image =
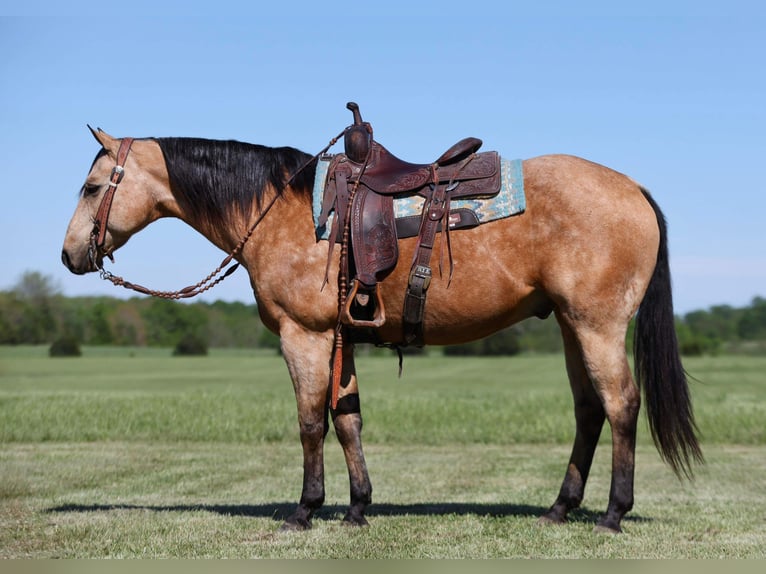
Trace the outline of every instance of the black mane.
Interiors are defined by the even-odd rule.
[[[300,169],[312,156],[291,147],[269,147],[230,140],[226,141],[195,138],[155,138],[162,151],[168,172],[171,190],[185,212],[196,221],[205,221],[212,225],[225,225],[233,214],[248,216],[254,202],[260,208],[266,186],[270,185],[280,194],[284,191],[287,180]],[[311,195],[313,186],[316,162],[312,162],[296,175],[290,186],[300,193]]]

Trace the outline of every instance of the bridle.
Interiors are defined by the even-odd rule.
[[[106,237],[107,225],[109,214],[115,193],[119,184],[122,180],[124,176],[124,166],[134,139],[127,137],[122,140],[117,154],[116,165],[113,167],[107,189],[102,199],[93,223],[94,223],[90,236],[89,243],[88,256],[89,260],[93,266],[102,269],[98,261],[98,255],[107,256],[114,260],[110,253],[106,253],[103,249]]]
[[[109,213],[116,191],[125,174],[124,166],[131,148],[134,138],[127,137],[122,139],[117,153],[116,164],[112,170],[109,182],[94,219],[89,241],[88,258],[92,266],[100,272],[100,277],[114,284],[140,293],[166,299],[178,299],[194,297],[212,288],[234,272],[241,265],[237,261],[224,271],[225,267],[230,264],[235,257],[239,255],[257,227],[282,194],[276,192],[263,208],[238,243],[210,274],[197,283],[175,291],[161,291],[148,288],[128,281],[107,271],[103,266],[103,258],[108,257],[114,262],[112,253],[104,250]],[[337,142],[344,133],[345,129],[329,142],[325,148],[302,164],[285,182],[285,187],[291,184],[295,177]]]

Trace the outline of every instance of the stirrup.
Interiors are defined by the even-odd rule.
[[[384,306],[380,291],[380,285],[376,283],[374,292],[375,304],[374,317],[370,320],[362,319],[358,319],[352,316],[351,309],[358,295],[370,297],[368,293],[359,293],[360,282],[355,278],[351,283],[351,289],[346,299],[344,307],[341,312],[340,319],[342,323],[354,327],[379,328],[384,324],[386,319]]]

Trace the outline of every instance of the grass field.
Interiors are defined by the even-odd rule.
[[[348,529],[338,522],[348,501],[348,479],[341,451],[331,432],[326,449],[327,500],[310,533],[278,533],[279,524],[300,497],[302,464],[292,387],[280,357],[241,351],[214,351],[207,358],[171,358],[169,350],[86,348],[81,359],[48,359],[45,347],[0,348],[0,557],[157,557],[402,558],[415,557],[766,558],[766,358],[728,356],[687,360],[696,412],[707,462],[693,483],[681,483],[657,457],[642,416],[637,457],[635,508],[624,522],[624,536],[602,536],[591,533],[597,516],[605,508],[609,486],[609,432],[604,432],[583,506],[564,527],[539,527],[535,520],[554,500],[567,462],[574,427],[571,399],[561,356],[482,358],[406,357],[403,378],[398,380],[395,357],[358,358],[365,426],[363,437],[374,490],[369,529]]]

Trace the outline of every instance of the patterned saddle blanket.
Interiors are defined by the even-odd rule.
[[[450,202],[449,230],[471,228],[481,224],[523,213],[526,207],[523,179],[522,160],[508,160],[501,157],[501,187],[499,193],[489,198],[476,198],[454,199]],[[397,237],[401,239],[417,235],[425,200],[423,196],[409,194],[401,197],[394,196],[394,212],[396,220]],[[319,222],[328,172],[332,157],[323,157],[318,160],[313,191],[313,216],[317,241],[329,239],[335,213],[331,213],[326,223],[320,226]]]

